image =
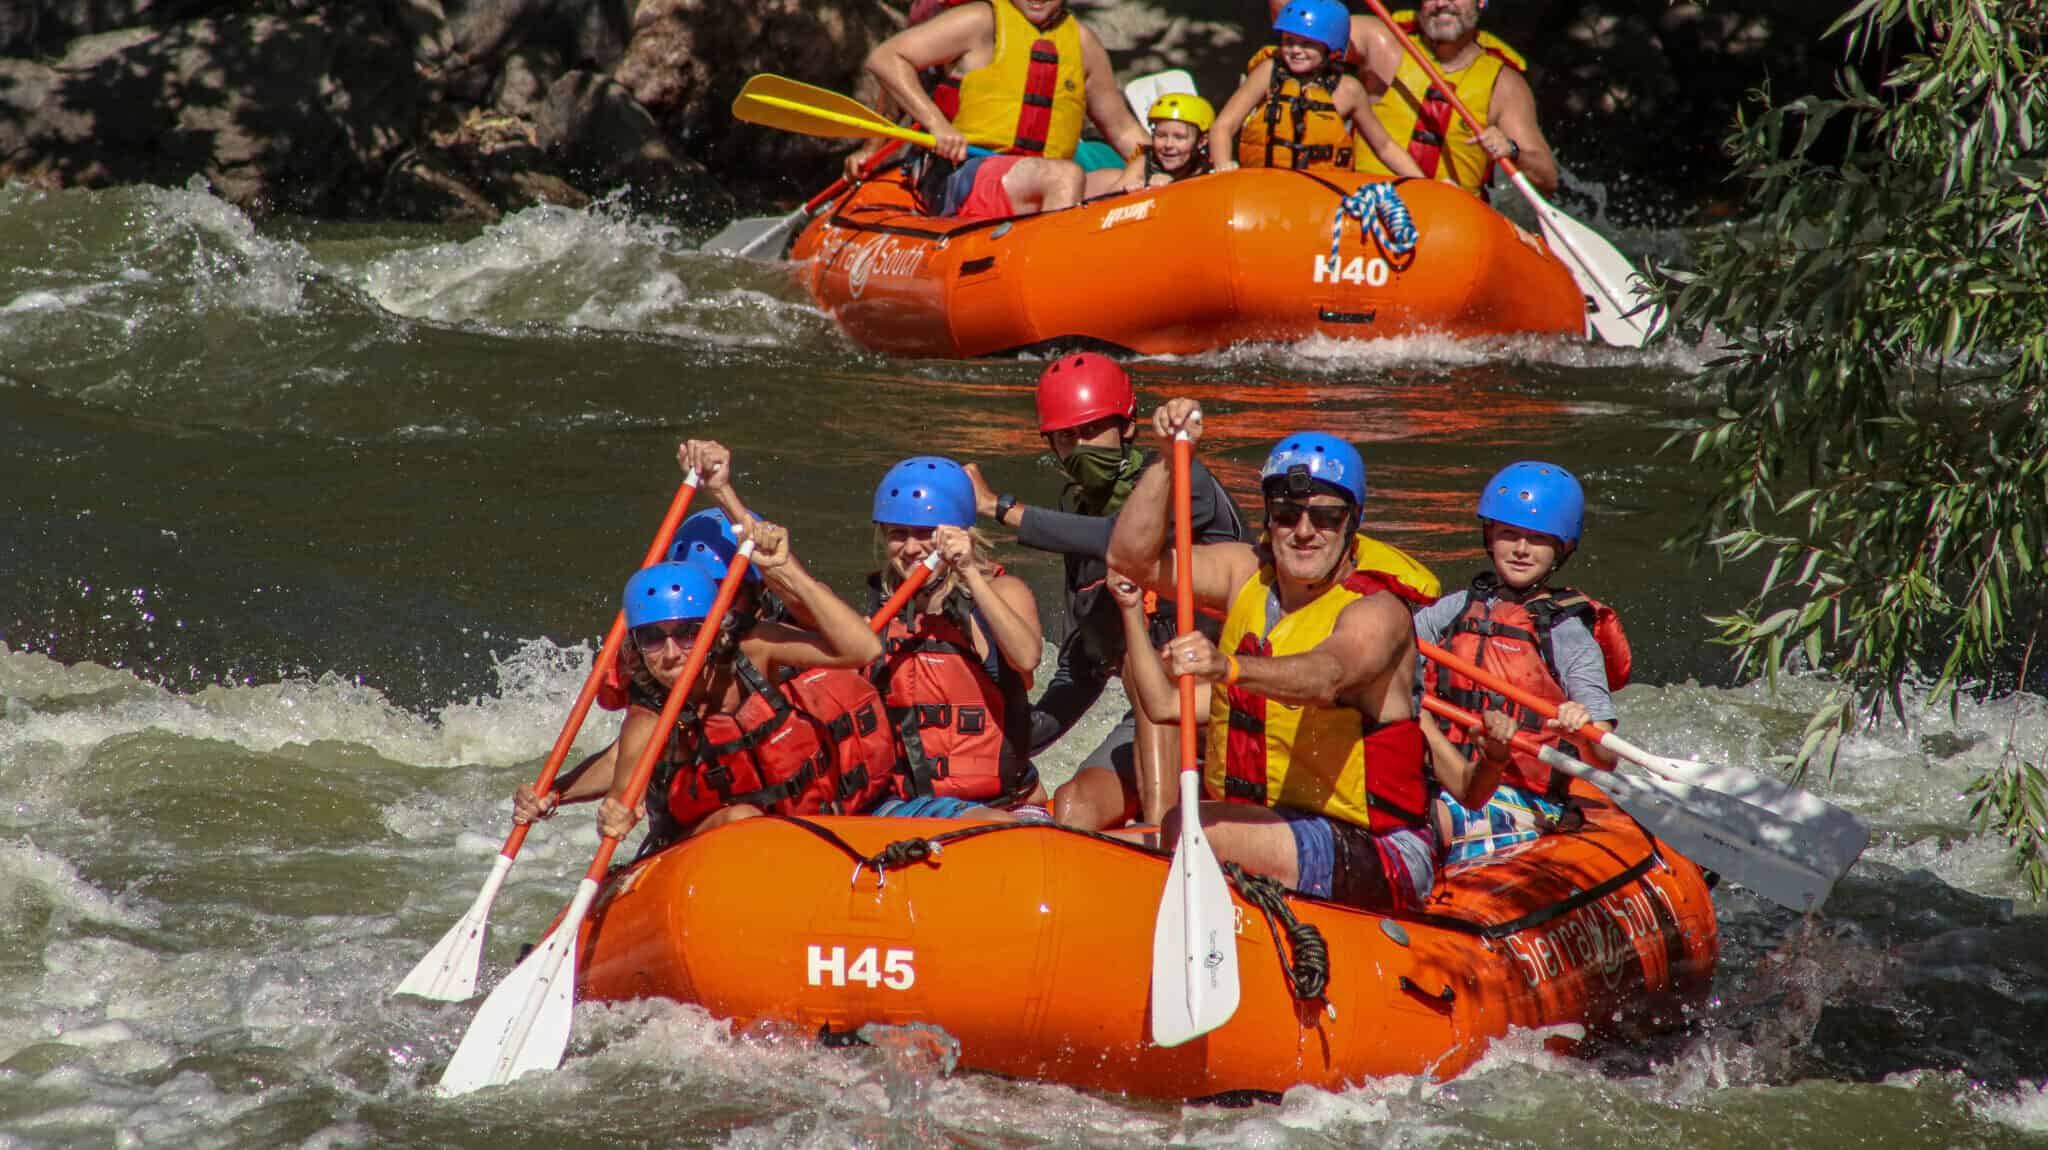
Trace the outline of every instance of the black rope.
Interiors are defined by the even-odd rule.
[[[1045,825],[1025,822],[977,824],[934,836],[897,840],[870,855],[865,855],[830,829],[804,818],[784,815],[769,815],[771,817],[811,832],[855,861],[854,879],[865,869],[872,869],[876,874],[878,887],[888,871],[926,862],[936,864],[946,845],[992,833]]]
[[[1295,997],[1306,1002],[1323,998],[1328,983],[1329,961],[1326,942],[1316,926],[1299,922],[1288,903],[1289,890],[1273,878],[1248,873],[1235,863],[1225,863],[1222,869],[1246,901],[1261,911],[1274,941],[1276,956]]]

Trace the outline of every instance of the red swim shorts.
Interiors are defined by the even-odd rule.
[[[1003,181],[1011,169],[1024,157],[1013,155],[998,155],[982,158],[973,163],[971,188],[951,216],[964,220],[1011,217],[1016,214],[1003,187]]]

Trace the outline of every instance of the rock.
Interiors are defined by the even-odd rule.
[[[163,0],[11,0],[0,4],[0,55],[53,53],[75,37],[172,18],[183,18],[213,5],[192,0],[167,3]]]
[[[411,151],[393,165],[387,174],[379,204],[381,213],[401,219],[456,222],[492,222],[499,218],[499,209],[441,158]]]
[[[748,76],[771,71],[844,92],[855,89],[867,52],[902,25],[901,13],[876,0],[845,0],[831,5],[804,0],[642,0],[635,15],[633,40],[613,74],[691,154],[711,160],[720,170],[750,172],[786,170],[792,162],[817,165],[818,158],[844,151],[849,144],[734,124],[726,109]]]
[[[508,56],[499,75],[491,101],[496,108],[505,113],[531,120],[537,119],[550,87],[567,69],[561,53],[546,45],[525,45]]]
[[[545,172],[530,170],[512,170],[490,176],[486,186],[495,203],[509,211],[541,204],[549,204],[575,209],[586,207],[592,202],[592,197],[560,178]]]
[[[545,153],[571,176],[589,188],[607,188],[626,183],[637,202],[676,206],[676,201],[706,189],[705,166],[677,155],[661,127],[625,87],[607,76],[580,70],[564,74],[549,87],[535,126],[535,138]]]
[[[80,38],[36,87],[11,88],[7,100],[20,110],[14,143],[0,159],[0,177],[19,175],[54,183],[95,185],[116,182],[178,184],[199,173],[237,205],[331,215],[371,205],[391,160],[404,149],[417,121],[417,92],[410,52],[394,29],[352,4],[297,18],[259,16],[200,20],[159,28],[139,28]]]

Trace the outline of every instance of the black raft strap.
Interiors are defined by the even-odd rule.
[[[755,806],[765,811],[777,803],[793,798],[808,789],[816,779],[821,765],[819,756],[806,763],[797,773],[780,783],[772,784],[742,795],[727,795],[721,788],[720,793],[727,804],[747,804]]]
[[[1230,798],[1264,803],[1268,795],[1267,787],[1254,781],[1233,776],[1226,776],[1224,780],[1224,792],[1226,797]]]

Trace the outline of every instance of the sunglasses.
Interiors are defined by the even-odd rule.
[[[640,625],[632,629],[632,636],[637,646],[645,651],[654,651],[671,638],[686,649],[695,639],[698,628],[695,624],[657,622]]]
[[[1343,505],[1309,505],[1288,501],[1271,501],[1266,506],[1267,521],[1273,526],[1286,530],[1295,528],[1305,514],[1317,530],[1328,531],[1338,530],[1346,526],[1352,509]]]

